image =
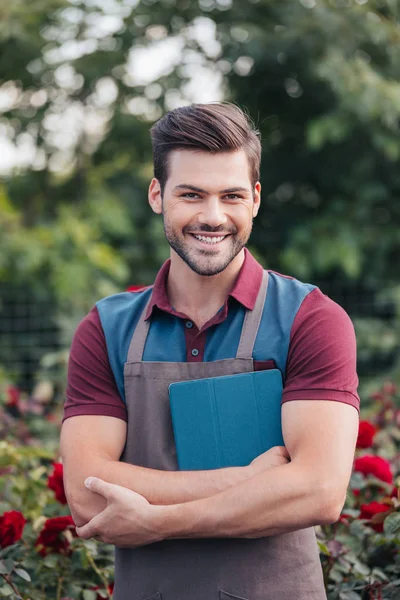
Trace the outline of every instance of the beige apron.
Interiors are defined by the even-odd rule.
[[[163,541],[136,548],[115,548],[115,579],[114,600],[326,600],[323,578],[314,529],[308,528],[291,533],[255,539],[235,538],[180,539]],[[124,375],[128,420],[127,441],[121,460],[128,463],[161,470],[178,470],[169,405],[168,387],[170,383],[254,371],[252,353],[262,315],[267,290],[268,274],[264,271],[263,280],[254,310],[246,312],[236,358],[199,363],[159,362],[143,362],[142,358],[150,321],[144,321],[147,305],[132,336]]]

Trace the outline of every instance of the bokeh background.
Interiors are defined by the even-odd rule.
[[[68,348],[76,324],[98,299],[132,285],[150,284],[162,261],[168,256],[160,219],[152,214],[147,203],[147,187],[152,174],[149,128],[165,111],[187,103],[230,99],[245,109],[261,131],[263,147],[262,166],[263,203],[249,246],[264,266],[316,284],[350,313],[358,335],[360,377],[365,384],[380,375],[395,376],[399,360],[400,246],[400,134],[400,5],[398,1],[364,0],[200,0],[196,3],[186,0],[17,0],[0,4],[0,364],[22,389],[30,390],[40,369],[66,364],[62,351]]]
[[[65,390],[68,349],[76,326],[98,299],[134,285],[149,285],[168,254],[161,219],[153,215],[147,203],[147,187],[153,172],[149,128],[166,111],[191,102],[233,101],[246,110],[262,134],[262,208],[255,222],[249,248],[264,266],[315,284],[347,310],[356,326],[361,403],[383,435],[375,449],[392,462],[393,474],[400,470],[398,451],[400,416],[395,384],[399,382],[400,311],[400,2],[396,0],[80,0],[3,0],[0,4],[0,377],[6,409],[0,430],[5,437],[12,424],[18,443],[35,445],[37,440],[56,453]],[[396,425],[385,438],[384,431],[391,423]]]

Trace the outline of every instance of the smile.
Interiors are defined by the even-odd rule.
[[[207,236],[192,234],[196,239],[200,241],[211,245],[219,243],[223,241],[227,236],[225,235],[216,237],[214,236]]]

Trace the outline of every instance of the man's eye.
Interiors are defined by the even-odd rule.
[[[182,194],[182,197],[190,198],[191,199],[195,199],[199,198],[199,195],[195,193],[191,192],[187,192],[187,193]]]
[[[235,194],[227,194],[227,195],[223,197],[226,198],[230,200],[241,199],[242,197],[242,196]]]

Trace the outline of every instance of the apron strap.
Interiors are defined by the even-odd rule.
[[[267,292],[268,282],[268,273],[265,269],[255,305],[253,310],[247,310],[245,316],[239,344],[237,351],[236,358],[252,359],[253,350],[263,312]]]
[[[140,317],[137,325],[132,336],[128,352],[127,359],[127,363],[141,362],[147,337],[150,324],[150,320],[145,321],[145,316],[147,312],[148,306],[150,305],[152,297],[152,292],[149,299],[144,308]]]
[[[247,310],[245,316],[238,348],[236,358],[252,358],[253,349],[261,320],[267,291],[268,281],[268,272],[264,270],[260,288],[255,305],[253,310]],[[127,358],[128,363],[138,362],[142,361],[144,349],[150,325],[150,320],[145,320],[147,309],[151,302],[152,293],[141,314],[130,343]]]

